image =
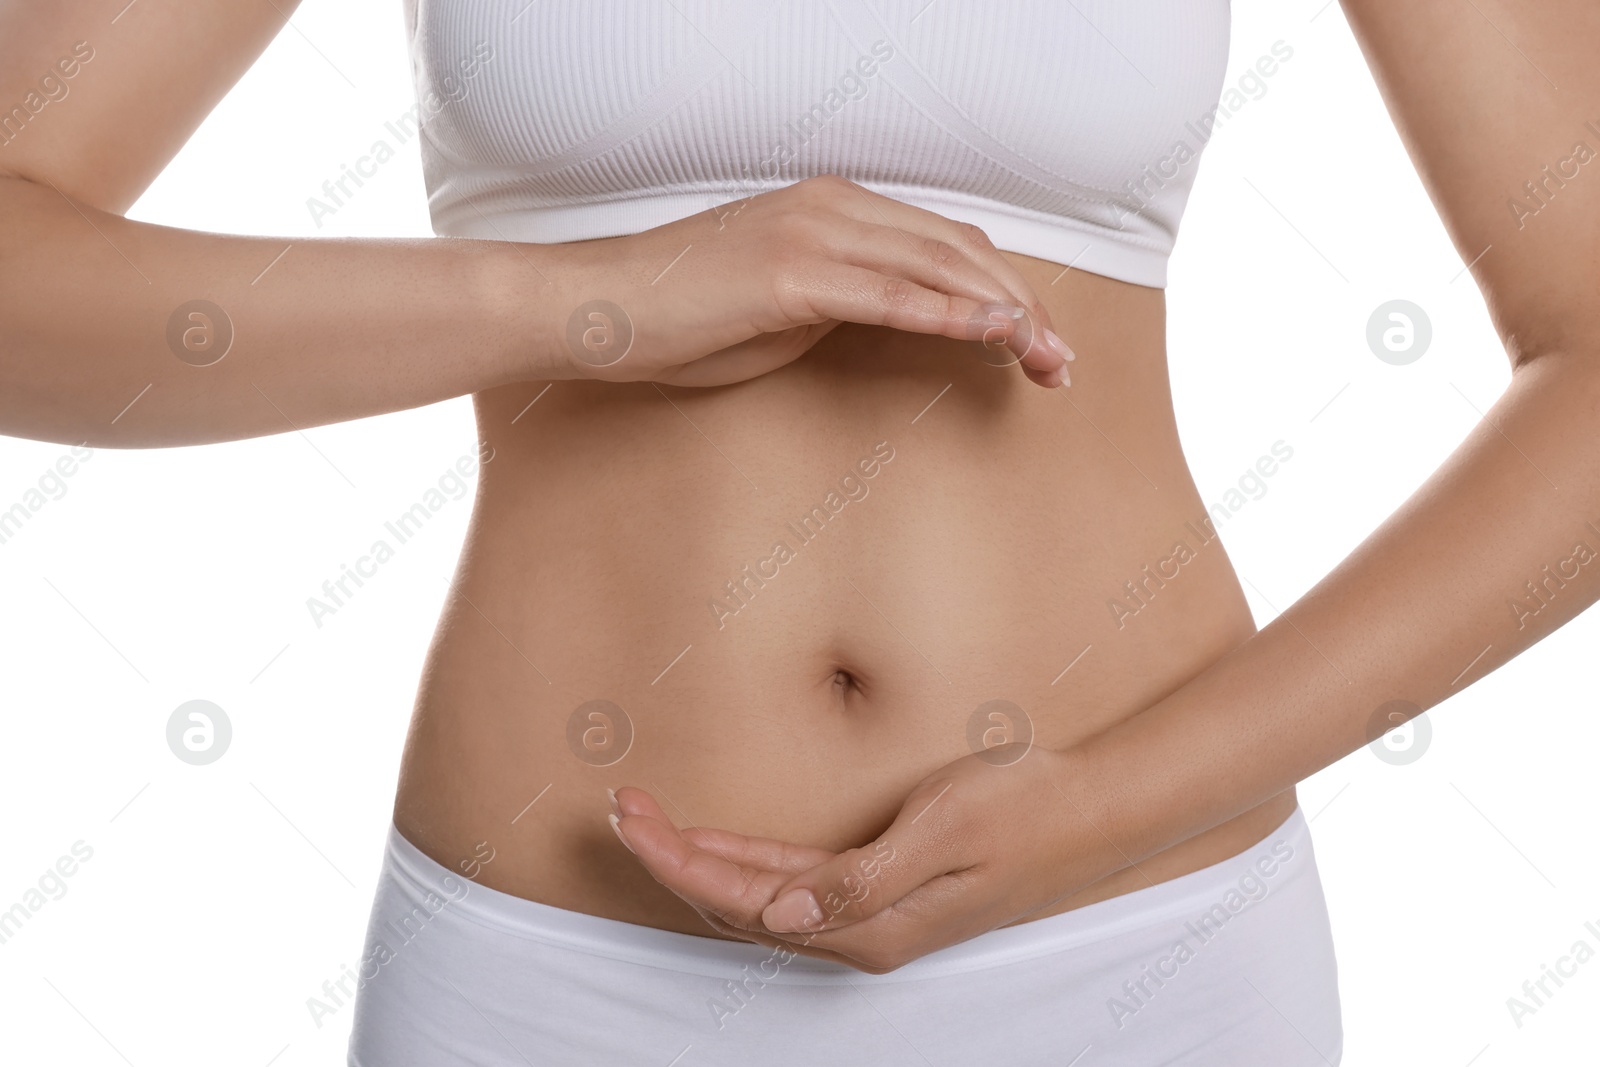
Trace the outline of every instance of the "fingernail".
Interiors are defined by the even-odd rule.
[[[823,920],[823,916],[815,898],[809,890],[797,888],[784,893],[763,911],[762,922],[772,932],[796,932],[819,925]]]
[[[606,791],[612,811],[619,817],[623,814],[616,797],[614,789],[607,787]]]
[[[608,822],[618,838],[631,853],[636,852],[631,845],[630,845],[620,829],[620,822],[619,817],[615,814],[608,814]]]
[[[1076,358],[1075,353],[1060,337],[1047,327],[1043,332],[1045,338],[1050,347],[1064,360],[1071,361]]]

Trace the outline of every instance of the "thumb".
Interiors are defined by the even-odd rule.
[[[656,376],[654,380],[667,384],[689,387],[708,387],[738,383],[776,370],[801,357],[840,323],[836,319],[802,325],[775,332],[759,334],[742,342],[706,355]]]
[[[761,915],[763,925],[773,933],[816,932],[831,930],[875,916],[930,880],[965,865],[957,859],[952,842],[960,837],[949,833],[949,806],[934,803],[950,785],[949,781],[927,782],[910,796],[893,823],[874,842],[847,851],[796,876],[781,886]]]

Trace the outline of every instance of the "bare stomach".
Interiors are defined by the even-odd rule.
[[[1161,698],[1254,631],[1244,598],[1181,455],[1166,376],[1162,293],[1012,255],[1046,300],[1060,332],[1078,352],[1071,389],[1044,390],[984,358],[979,345],[843,324],[793,365],[736,386],[704,390],[585,382],[508,386],[476,396],[479,433],[488,455],[459,572],[428,658],[403,761],[394,819],[401,832],[435,860],[498,890],[567,909],[714,937],[694,911],[651,878],[608,829],[607,786],[648,788],[680,825],[707,825],[840,850],[872,841],[920,779],[985,742],[984,728],[1009,721],[1017,738],[1062,749]],[[1292,811],[1292,792],[1026,918],[1036,919],[1195,870],[1249,847]]]

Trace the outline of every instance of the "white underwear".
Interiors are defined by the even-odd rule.
[[[552,907],[477,885],[424,855],[391,827],[359,972],[349,1063],[358,1067],[621,1065],[644,1067],[853,1064],[966,1067],[975,1063],[1069,1067],[1192,1065],[1333,1067],[1341,1059],[1342,1035],[1335,960],[1324,898],[1304,815],[1298,810],[1254,847],[1230,859],[1161,884],[1051,917],[990,931],[880,976],[758,945],[668,931]]]

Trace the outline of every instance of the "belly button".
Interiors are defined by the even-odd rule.
[[[853,692],[861,692],[863,688],[859,679],[849,671],[841,668],[834,671],[831,680],[836,694],[842,699],[846,698]]]

